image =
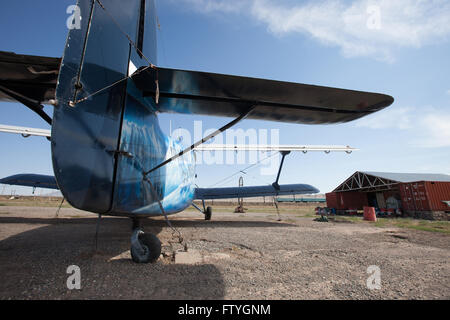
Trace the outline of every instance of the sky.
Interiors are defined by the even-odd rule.
[[[395,98],[394,104],[381,112],[347,124],[329,125],[305,125],[246,120],[235,127],[245,130],[270,130],[279,130],[279,144],[334,145],[347,145],[360,149],[350,155],[337,153],[327,154],[322,153],[294,154],[288,155],[279,183],[306,183],[314,185],[324,193],[332,190],[355,171],[366,171],[450,174],[450,33],[450,1],[444,0],[421,1],[417,0],[322,0],[318,1],[282,0],[156,0],[160,26],[158,33],[158,66],[287,81],[388,94]],[[62,56],[67,33],[66,21],[69,16],[65,9],[76,2],[63,0],[47,1],[17,0],[2,3],[0,11],[2,50],[25,54],[58,57]],[[37,137],[25,138],[9,134],[0,134],[0,177],[21,173],[53,174],[50,146],[47,140]],[[234,177],[217,186],[237,186],[239,177],[243,176],[245,185],[259,185],[273,182],[276,175],[261,175],[261,166],[239,173],[251,164],[240,165],[198,165],[196,184],[201,187],[209,187],[228,177]],[[194,132],[194,121],[201,121],[203,130],[220,127],[231,119],[191,115],[160,114],[160,125],[166,133],[181,128]],[[0,102],[0,124],[49,128],[39,117],[20,104]],[[30,189],[0,186],[0,193],[29,193]],[[53,109],[48,105],[45,110],[51,115]]]

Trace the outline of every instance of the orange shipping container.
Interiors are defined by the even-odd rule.
[[[400,184],[400,188],[402,200],[403,209],[407,211],[449,211],[450,209],[443,201],[450,201],[450,182],[416,182],[412,183],[406,183]]]
[[[450,207],[442,201],[450,201],[450,182],[426,182],[425,185],[427,193],[427,197],[429,202],[429,205],[432,211],[449,211]]]

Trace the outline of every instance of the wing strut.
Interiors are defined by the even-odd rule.
[[[151,173],[173,161],[187,153],[193,151],[197,147],[212,139],[219,134],[222,133],[235,125],[247,117],[255,108],[255,106],[252,106],[244,113],[237,118],[211,134],[199,141],[195,143],[178,154],[163,162],[157,166],[150,170],[144,173],[144,178]]]
[[[280,190],[280,186],[278,182],[279,180],[282,169],[284,162],[286,156],[290,154],[290,151],[283,151],[281,152],[282,158],[279,169],[278,174],[276,180],[272,185],[278,192]]]
[[[0,86],[0,91],[11,98],[21,103],[36,113],[44,120],[49,124],[52,125],[52,119],[44,112],[44,108],[41,104],[14,91],[4,87],[5,86]]]

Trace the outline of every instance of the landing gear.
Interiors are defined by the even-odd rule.
[[[204,214],[205,218],[206,221],[210,221],[212,217],[212,209],[211,207],[207,207],[205,206],[205,202],[206,201],[202,200],[203,206],[203,210],[198,207],[195,203],[192,203],[192,206],[199,211]]]
[[[212,217],[212,209],[211,207],[207,207],[205,213],[204,211],[205,217],[205,219],[206,221],[210,221]]]
[[[133,218],[133,232],[131,238],[131,252],[132,260],[137,263],[153,263],[157,261],[161,253],[161,242],[155,235],[151,234],[145,234],[142,230],[139,220]]]

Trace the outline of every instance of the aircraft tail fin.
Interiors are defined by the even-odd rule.
[[[79,0],[74,15],[74,27],[69,32],[62,60],[56,91],[56,102],[51,133],[53,166],[56,178],[63,194],[74,207],[98,213],[110,213],[114,201],[113,197],[117,164],[117,152],[121,136],[124,111],[131,91],[128,75],[138,68],[156,64],[156,16],[154,0]]]

